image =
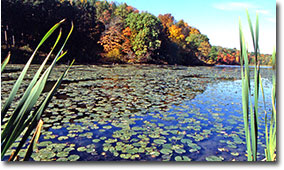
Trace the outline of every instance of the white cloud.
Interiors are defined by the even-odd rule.
[[[267,10],[256,10],[257,13],[267,15],[269,14],[269,11]]]
[[[220,10],[228,10],[230,11],[235,10],[233,11],[248,9],[252,8],[256,8],[256,5],[250,4],[252,3],[240,2],[227,2],[223,3],[219,3],[213,4],[213,7]]]

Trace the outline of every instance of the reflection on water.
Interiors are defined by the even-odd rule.
[[[238,65],[217,65],[214,67],[221,68],[239,68],[242,66]],[[261,69],[272,69],[272,66],[260,66]],[[249,68],[254,68],[254,66],[249,66]]]

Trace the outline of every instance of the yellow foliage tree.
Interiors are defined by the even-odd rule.
[[[200,44],[200,46],[198,48],[199,53],[202,55],[199,55],[203,57],[201,58],[206,61],[208,56],[209,56],[209,54],[211,50],[211,46],[209,42],[207,41],[202,41]]]
[[[171,40],[177,43],[179,43],[185,39],[185,37],[182,33],[182,29],[176,26],[177,25],[173,25],[170,27],[169,28],[170,36],[168,37],[172,39]]]

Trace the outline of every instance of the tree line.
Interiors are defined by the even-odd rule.
[[[67,30],[72,20],[74,23],[74,31],[66,48],[69,55],[62,59],[63,63],[75,58],[77,63],[85,64],[110,63],[143,63],[166,64],[195,65],[217,64],[227,60],[223,60],[216,56],[216,47],[212,47],[207,36],[201,33],[198,29],[191,26],[183,20],[176,21],[174,17],[170,14],[160,14],[157,17],[147,12],[142,12],[135,8],[124,3],[120,4],[113,2],[93,0],[2,0],[1,4],[2,12],[1,30],[2,38],[1,53],[4,57],[10,50],[13,56],[12,63],[23,63],[36,46],[40,39],[53,24],[65,18],[67,21],[63,26],[63,30]],[[50,46],[41,49],[41,55],[47,53],[56,37],[50,40]],[[40,62],[40,57],[37,62]]]

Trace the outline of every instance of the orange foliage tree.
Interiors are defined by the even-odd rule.
[[[169,34],[170,32],[169,38],[173,41],[179,44],[185,39],[185,37],[182,33],[182,29],[175,25],[173,25],[169,27]]]

